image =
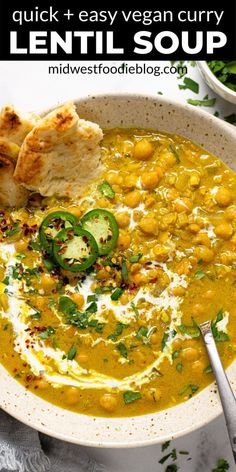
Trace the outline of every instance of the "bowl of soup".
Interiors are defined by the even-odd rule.
[[[80,117],[98,124],[104,133],[101,145],[102,170],[76,198],[46,197],[35,193],[22,208],[1,209],[0,282],[0,340],[1,344],[0,363],[1,379],[0,404],[3,409],[23,422],[47,434],[78,444],[106,447],[127,447],[148,445],[174,438],[199,428],[220,414],[221,409],[210,364],[197,325],[210,318],[216,342],[234,390],[235,384],[236,331],[234,326],[236,291],[236,181],[234,155],[236,140],[235,131],[225,123],[206,113],[161,97],[116,94],[80,98],[75,103]]]

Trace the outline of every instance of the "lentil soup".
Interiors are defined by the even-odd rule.
[[[236,175],[217,158],[185,138],[149,130],[131,129],[114,129],[105,132],[102,148],[104,173],[86,189],[77,201],[32,196],[27,207],[10,211],[3,209],[0,214],[1,245],[0,288],[1,317],[0,321],[1,363],[28,389],[52,403],[77,412],[100,416],[133,416],[161,410],[189,399],[212,381],[212,370],[203,345],[197,324],[211,317],[213,332],[225,367],[236,357],[236,334],[234,326],[236,291]]]

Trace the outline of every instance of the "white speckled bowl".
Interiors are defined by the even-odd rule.
[[[220,414],[221,408],[216,390],[213,384],[186,402],[161,412],[137,417],[111,419],[92,417],[73,413],[55,406],[43,400],[29,392],[10,376],[4,368],[0,366],[1,383],[0,396],[0,407],[21,421],[49,435],[68,441],[89,446],[108,447],[134,447],[148,445],[171,439],[190,432],[204,425]],[[76,102],[80,116],[98,122],[103,128],[120,126],[125,127],[129,126],[149,128],[175,133],[186,136],[222,158],[226,164],[236,169],[235,153],[236,143],[236,130],[232,128],[226,123],[196,108],[171,102],[163,97],[118,94],[105,96],[93,96],[80,99]],[[228,375],[236,394],[236,361],[228,370]]]
[[[197,65],[203,78],[207,84],[210,88],[224,99],[231,103],[236,104],[236,92],[235,92],[220,82],[210,69],[207,63],[207,61],[198,61]]]

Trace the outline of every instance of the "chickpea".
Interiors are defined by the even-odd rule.
[[[224,207],[228,206],[231,202],[232,199],[230,191],[226,188],[224,187],[220,187],[217,192],[215,198],[217,203],[220,207]]]
[[[124,180],[123,187],[126,188],[135,188],[137,183],[137,176],[135,175],[127,175]]]
[[[125,228],[129,226],[130,222],[130,216],[128,212],[121,212],[116,215],[116,219],[119,227],[121,228]]]
[[[224,239],[228,239],[232,236],[233,232],[233,228],[231,224],[226,222],[220,224],[215,227],[215,234],[221,238]]]
[[[7,312],[9,307],[8,297],[6,293],[2,293],[0,296],[0,307],[4,310],[2,311]]]
[[[210,300],[214,298],[215,294],[216,293],[212,290],[207,290],[206,292],[202,294],[202,297],[205,299]]]
[[[231,206],[227,208],[226,207],[225,213],[225,217],[230,220],[236,220],[236,206]]]
[[[66,392],[66,401],[68,405],[76,405],[74,404],[78,403],[80,396],[79,390],[75,387],[69,387]]]
[[[99,401],[102,408],[109,412],[114,412],[116,409],[118,405],[117,395],[116,397],[114,394],[108,393],[106,393],[101,396]]]
[[[194,174],[190,176],[189,183],[190,187],[196,188],[199,187],[200,183],[200,176],[198,174]]]
[[[155,345],[159,343],[159,337],[157,333],[153,333],[150,337],[150,339],[149,337],[151,343]]]
[[[133,208],[137,207],[140,203],[142,199],[140,192],[138,190],[134,190],[126,195],[124,200],[124,204],[129,207],[132,208]]]
[[[152,171],[148,172],[144,172],[141,177],[142,186],[144,189],[151,190],[156,188],[160,180],[160,175],[155,171]]]
[[[87,354],[85,353],[81,353],[83,352],[79,353],[76,357],[76,361],[77,360],[79,364],[85,364],[87,363],[89,359]]]
[[[149,235],[153,235],[157,236],[158,234],[158,224],[154,217],[146,217],[139,223],[139,227],[143,233]]]
[[[198,259],[200,260],[200,259],[204,262],[208,262],[208,263],[212,261],[214,257],[214,253],[212,249],[210,249],[207,247],[203,245],[196,248],[195,253]]]
[[[190,199],[186,198],[185,198],[180,199],[179,197],[175,203],[175,208],[178,214],[179,213],[183,212],[188,213],[190,213],[192,209],[193,205]]]
[[[46,294],[50,294],[53,288],[55,288],[55,281],[51,275],[49,274],[42,274],[41,279],[41,287],[45,292]]]
[[[124,305],[126,305],[129,301],[129,297],[127,293],[123,293],[120,298],[120,300],[119,298],[121,304]]]
[[[134,284],[138,286],[142,284],[146,283],[147,279],[145,275],[141,273],[136,273],[138,274],[134,274],[133,278]]]
[[[189,231],[194,234],[198,233],[200,230],[200,226],[194,223],[193,223],[189,225]]]
[[[133,274],[139,272],[142,267],[143,266],[139,263],[133,263],[130,268],[130,273]]]
[[[28,241],[24,239],[21,239],[15,242],[15,248],[16,252],[21,253],[27,250],[28,245]]]
[[[205,312],[205,308],[204,305],[202,305],[198,303],[197,302],[194,306],[193,304],[192,311],[193,315],[195,316],[203,314]]]
[[[75,303],[77,304],[79,308],[82,308],[84,304],[84,296],[81,294],[77,293],[73,293],[72,295],[71,293],[71,298],[74,302]]]
[[[33,385],[37,388],[41,390],[43,390],[49,387],[49,386],[48,382],[44,379],[43,378],[41,379],[36,380],[35,384]]]
[[[107,182],[111,185],[121,185],[123,182],[123,177],[118,173],[114,172],[110,172],[106,174],[106,178]]]
[[[118,241],[117,245],[119,246],[117,247],[123,250],[129,248],[131,242],[131,238],[129,234],[127,233],[122,233],[124,234],[119,234]]]
[[[97,272],[96,276],[98,280],[108,280],[110,277],[109,271],[108,273],[105,269],[101,269]]]
[[[145,395],[148,399],[149,400],[154,402],[158,402],[161,398],[162,394],[161,390],[158,388],[150,388],[145,390]]]
[[[134,159],[144,161],[149,160],[152,156],[154,151],[153,146],[150,142],[145,139],[143,139],[134,145],[133,155]]]
[[[189,347],[182,350],[181,355],[186,361],[193,362],[199,359],[199,354],[198,350],[194,348]]]
[[[177,338],[172,341],[172,345],[173,351],[180,350],[182,347],[182,340],[178,338]]]
[[[158,246],[154,246],[153,251],[156,260],[161,262],[166,260],[168,257],[169,253],[169,249],[161,245],[156,245]]]
[[[151,196],[148,196],[145,201],[145,206],[146,208],[150,208],[153,207],[156,202],[155,198]]]
[[[184,296],[185,294],[185,289],[183,287],[180,286],[172,288],[170,292],[171,292],[172,295],[177,296]]]
[[[192,367],[191,365],[192,370],[194,373],[195,374],[200,376],[201,375],[202,375],[204,369],[204,365],[202,361],[200,360],[196,360],[198,361],[193,362]]]
[[[79,218],[81,217],[82,213],[82,212],[81,208],[74,206],[68,208],[68,212],[72,213],[75,216]]]
[[[133,213],[133,220],[136,222],[140,221],[143,217],[143,212],[139,210],[134,210]]]
[[[203,232],[200,232],[195,238],[196,245],[197,244],[204,245],[208,247],[211,247],[211,241],[207,233]]]
[[[197,341],[195,339],[191,338],[192,339],[188,339],[184,341],[184,348],[191,347],[192,347],[196,348],[197,346]]]

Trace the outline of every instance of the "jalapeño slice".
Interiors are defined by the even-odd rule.
[[[98,246],[93,236],[87,231],[78,226],[64,229],[55,236],[53,243],[53,254],[56,261],[63,269],[75,272],[85,270],[91,266],[95,262],[98,255]]]
[[[62,211],[56,211],[47,215],[47,216],[42,222],[39,229],[39,237],[41,245],[43,250],[45,250],[47,254],[52,255],[52,246],[53,238],[63,229],[67,227],[71,227],[78,222],[78,218],[72,214],[68,212]]]
[[[80,222],[83,228],[91,233],[94,237],[97,243],[98,247],[99,255],[107,255],[116,245],[119,234],[119,230],[118,225],[115,218],[112,213],[106,210],[102,209],[94,209],[85,214],[81,219]]]

